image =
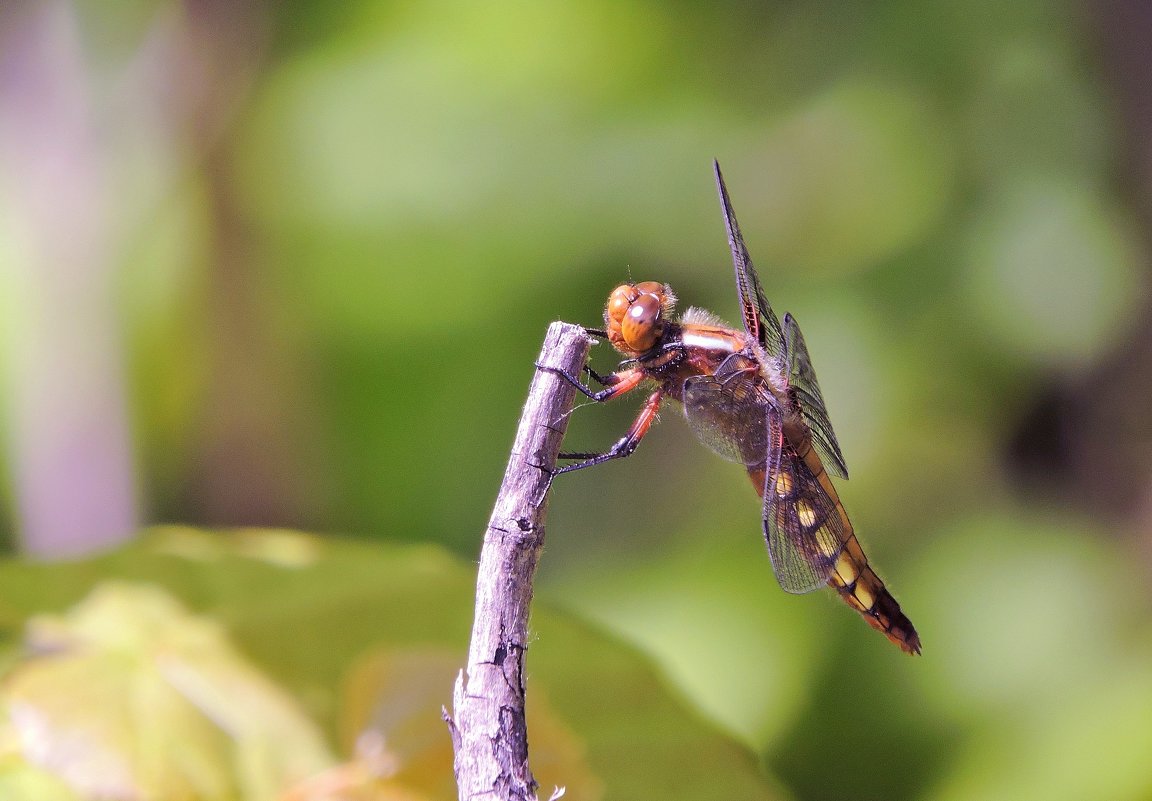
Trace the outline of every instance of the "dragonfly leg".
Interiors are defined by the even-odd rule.
[[[590,366],[585,365],[583,369],[586,374],[600,385],[606,387],[610,386],[619,381],[613,378],[615,374],[610,374],[607,376],[603,376],[596,372]]]
[[[657,390],[650,395],[629,430],[606,453],[560,453],[559,458],[581,460],[573,464],[566,465],[555,470],[553,475],[557,475],[601,464],[610,460],[629,456],[633,453],[655,420],[663,397],[663,390]]]
[[[605,376],[599,375],[586,366],[585,369],[594,380],[606,387],[599,391],[592,391],[576,376],[564,370],[537,363],[536,368],[561,376],[583,394],[597,402],[604,402],[624,393],[634,389],[646,378],[642,370],[636,369],[627,370]]]

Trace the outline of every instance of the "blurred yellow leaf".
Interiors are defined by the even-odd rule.
[[[0,762],[0,797],[8,801],[81,801],[80,796],[58,777],[18,759],[9,757]]]
[[[365,656],[353,667],[345,683],[341,738],[363,758],[382,745],[393,758],[396,782],[420,789],[434,799],[455,795],[452,746],[440,710],[449,704],[454,679],[466,661],[463,653],[448,648],[417,647],[379,649]],[[569,788],[577,799],[596,799],[602,795],[601,784],[587,763],[581,741],[550,708],[544,688],[531,683],[526,708],[528,729],[531,733],[531,768],[545,796],[555,784]]]
[[[255,800],[273,798],[289,782],[328,766],[332,761],[318,731],[287,695],[236,652],[218,623],[191,615],[162,589],[146,585],[104,583],[64,616],[36,616],[28,622],[26,640],[33,654],[10,674],[2,695],[18,752],[29,762],[58,777],[84,797],[116,799],[208,799],[241,797]]]
[[[391,760],[384,759],[384,765],[372,758],[358,755],[352,760],[325,771],[298,784],[282,797],[280,801],[427,801],[431,798],[448,798],[452,796],[427,796],[416,791],[394,778],[391,772]]]

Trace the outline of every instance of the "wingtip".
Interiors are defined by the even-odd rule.
[[[730,235],[738,229],[725,181],[720,168],[718,161],[714,158],[714,174],[717,188],[720,199],[725,222]]]
[[[714,158],[713,160],[714,176],[719,190],[722,196],[726,196],[727,194],[725,183],[718,160]]]

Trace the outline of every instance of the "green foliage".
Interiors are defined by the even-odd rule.
[[[135,0],[119,4],[77,2],[75,62],[88,84],[74,88],[102,189],[96,197],[111,287],[94,333],[75,348],[73,370],[32,355],[46,332],[81,323],[34,288],[49,268],[29,259],[21,196],[7,192],[26,151],[0,152],[0,326],[5,406],[24,383],[53,369],[51,387],[84,405],[113,371],[92,365],[88,345],[120,339],[143,517],[202,525],[255,522],[350,534],[367,542],[167,530],[130,550],[71,565],[0,564],[0,615],[7,671],[25,670],[19,646],[31,615],[64,614],[109,579],[162,587],[183,605],[171,613],[193,627],[216,620],[271,686],[286,688],[341,759],[336,778],[374,775],[348,732],[397,682],[433,706],[445,648],[464,653],[474,560],[546,323],[558,318],[595,325],[608,291],[625,278],[669,280],[687,304],[736,319],[732,273],[708,165],[718,156],[771,302],[800,319],[853,478],[839,489],[873,562],[924,636],[924,657],[906,660],[834,599],[787,597],[776,588],[761,540],[755,497],[741,471],[699,448],[671,408],[631,460],[560,479],[553,490],[530,679],[568,777],[590,775],[613,798],[773,795],[729,736],[756,752],[797,799],[1146,798],[1152,794],[1148,580],[1131,568],[1148,554],[1148,525],[1116,523],[1131,509],[1063,489],[1045,464],[1029,497],[1021,492],[1006,454],[1028,411],[1056,385],[1119,413],[1095,421],[1099,450],[1078,469],[1144,498],[1148,479],[1113,459],[1124,451],[1147,470],[1147,376],[1125,375],[1112,355],[1131,350],[1150,291],[1116,92],[1104,67],[1105,33],[1068,0],[887,0],[870,4],[586,2],[182,4]],[[568,448],[599,449],[618,438],[636,407],[624,400],[572,414]],[[0,798],[71,798],[56,775],[18,760],[0,763]],[[18,526],[22,419],[9,415],[0,494],[8,543]],[[238,8],[239,56],[207,19],[195,15]],[[588,629],[583,619],[644,649],[649,664]],[[1137,401],[1111,404],[1118,381],[1131,378]],[[423,682],[401,667],[411,657],[438,678]],[[243,784],[232,766],[213,775],[228,789]],[[1089,440],[1073,415],[1059,437]],[[56,405],[32,407],[52,433]],[[600,345],[592,363],[606,372],[615,358]],[[65,241],[74,229],[50,224],[51,239]],[[67,207],[54,183],[46,206]],[[241,746],[214,736],[220,754]],[[44,501],[66,509],[68,492]]]
[[[169,527],[154,531],[133,547],[89,561],[54,565],[0,563],[0,580],[6,588],[3,630],[10,654],[23,651],[6,669],[0,742],[7,744],[0,776],[6,799],[141,797],[157,799],[272,799],[306,777],[312,788],[342,786],[344,799],[445,798],[453,795],[450,742],[439,709],[449,702],[454,674],[463,667],[474,582],[469,570],[438,547],[370,545],[271,531],[216,533]],[[540,781],[566,785],[578,797],[631,798],[651,791],[683,798],[763,798],[773,796],[751,754],[673,701],[652,669],[628,648],[541,604],[532,617],[540,642],[528,655],[533,762]],[[320,732],[324,729],[348,761],[338,766]]]

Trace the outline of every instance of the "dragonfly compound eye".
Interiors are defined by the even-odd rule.
[[[626,284],[616,288],[609,297],[605,311],[605,323],[609,328],[618,327],[621,323],[630,305],[639,297],[640,293],[634,285]]]
[[[628,347],[634,352],[641,353],[648,351],[656,345],[663,331],[662,313],[663,309],[661,298],[654,294],[646,293],[639,296],[629,307],[621,323],[621,334]]]
[[[649,294],[656,295],[660,300],[663,305],[664,300],[663,296],[667,290],[666,285],[655,281],[645,281],[635,285],[634,289],[639,294]]]
[[[675,297],[667,285],[651,281],[618,286],[609,297],[605,310],[605,325],[609,340],[618,351],[629,356],[638,356],[655,347],[664,331],[664,322],[674,311]]]

